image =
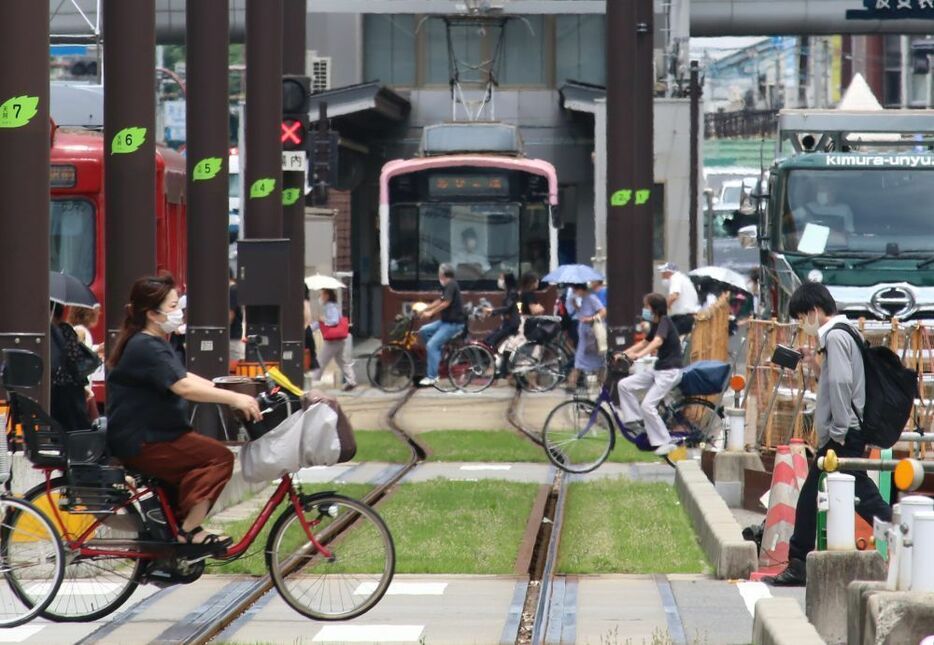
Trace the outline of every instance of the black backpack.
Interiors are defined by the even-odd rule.
[[[890,448],[898,441],[907,424],[918,393],[918,373],[914,370],[904,367],[897,355],[887,347],[872,347],[848,324],[840,323],[833,326],[831,330],[839,329],[848,332],[859,348],[863,359],[865,375],[865,404],[862,416],[854,409],[866,442],[881,448]]]

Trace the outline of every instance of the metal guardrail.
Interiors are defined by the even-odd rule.
[[[721,112],[706,114],[704,119],[705,133],[705,138],[736,138],[766,136],[772,136],[776,133],[778,124],[778,110],[744,110],[729,112]]]

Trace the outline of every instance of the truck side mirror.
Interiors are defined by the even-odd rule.
[[[755,225],[741,227],[738,233],[738,237],[741,247],[745,249],[756,248],[758,241],[758,227]]]

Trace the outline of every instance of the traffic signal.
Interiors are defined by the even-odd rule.
[[[309,127],[309,120],[308,113],[311,97],[309,76],[285,75],[282,80],[282,108],[283,114],[281,124],[280,138],[283,150],[303,150],[307,148],[307,138]]]

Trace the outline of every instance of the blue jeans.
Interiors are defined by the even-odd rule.
[[[433,379],[438,378],[438,369],[443,348],[463,327],[463,323],[450,323],[437,320],[422,327],[419,332],[421,338],[427,349],[427,364],[426,377]]]

